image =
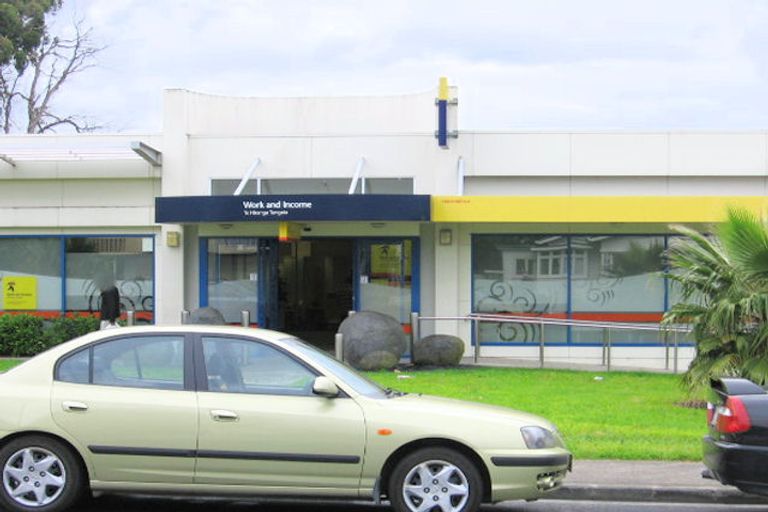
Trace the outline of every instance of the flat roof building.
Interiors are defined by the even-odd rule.
[[[427,93],[384,97],[310,98],[234,98],[177,90],[165,91],[163,131],[159,134],[109,135],[5,135],[0,138],[0,279],[26,277],[34,293],[27,302],[9,303],[7,294],[0,295],[0,312],[24,311],[46,316],[98,311],[97,275],[107,273],[117,282],[124,308],[136,310],[140,322],[180,323],[180,312],[208,305],[220,310],[229,322],[240,323],[241,311],[248,311],[253,324],[294,333],[326,348],[348,311],[375,310],[396,317],[409,332],[412,312],[428,317],[452,318],[481,313],[549,319],[656,324],[677,298],[676,290],[663,277],[663,251],[675,240],[669,224],[682,223],[702,228],[723,218],[727,205],[741,205],[762,213],[768,205],[768,132],[719,133],[715,132],[490,132],[457,130],[458,90],[444,85]],[[599,327],[483,321],[475,332],[465,320],[422,321],[421,332],[455,334],[465,340],[468,355],[479,340],[484,355],[537,359],[542,341],[549,360],[601,362],[604,333]],[[663,368],[667,354],[657,330],[611,330],[614,363]],[[689,346],[680,356],[686,362],[693,352]]]

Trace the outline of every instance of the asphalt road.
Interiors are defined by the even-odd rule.
[[[112,496],[103,496],[92,500],[87,504],[77,508],[77,512],[242,512],[250,511],[255,512],[389,512],[390,508],[366,503],[349,503],[306,501],[302,502],[290,501],[241,500],[159,498],[143,498]],[[507,502],[493,506],[483,506],[482,512],[619,512],[768,512],[768,506],[680,504],[652,503],[628,503],[543,500],[535,503],[515,502]]]

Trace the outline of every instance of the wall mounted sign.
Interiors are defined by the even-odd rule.
[[[21,310],[37,310],[37,277],[23,276],[4,276],[1,281],[3,290],[3,309],[8,311]]]
[[[350,195],[320,194],[322,195],[214,196],[189,196],[156,198],[155,222],[162,223],[232,222],[295,221],[430,221],[430,195]]]

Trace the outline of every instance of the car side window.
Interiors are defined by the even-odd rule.
[[[66,357],[59,363],[57,379],[66,382],[88,384],[89,380],[90,369],[89,364],[89,350],[85,349]]]
[[[98,385],[176,390],[184,390],[184,337],[163,335],[122,338],[101,343],[76,353],[62,360],[58,367],[57,379],[65,382],[86,383]]]
[[[269,345],[255,341],[213,337],[204,337],[202,341],[208,387],[209,391],[216,392],[288,395],[312,395],[312,387],[316,374],[311,370],[287,354]]]

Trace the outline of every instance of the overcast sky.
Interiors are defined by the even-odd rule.
[[[468,0],[459,2],[406,0],[366,1],[314,0],[64,0],[64,8],[56,17],[56,23],[68,23],[75,15],[94,28],[95,39],[108,47],[99,55],[98,66],[70,82],[58,101],[59,109],[89,115],[108,127],[108,131],[159,131],[162,127],[162,89],[176,87],[226,95],[285,96],[397,94],[430,90],[442,74],[459,87],[461,129],[500,130],[651,130],[692,129],[711,130],[768,129],[768,0]]]

